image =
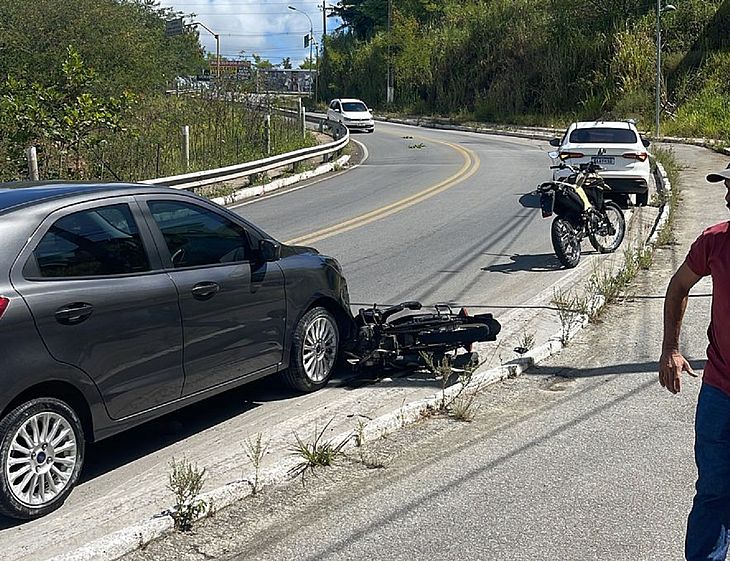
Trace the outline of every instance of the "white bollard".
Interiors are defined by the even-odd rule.
[[[188,124],[182,127],[182,163],[186,172],[190,166],[190,147],[189,128]]]
[[[29,176],[30,180],[35,181],[39,181],[39,173],[36,146],[32,146],[26,149],[26,155],[28,166]]]

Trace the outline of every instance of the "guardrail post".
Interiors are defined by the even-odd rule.
[[[266,151],[267,156],[271,156],[271,115],[267,114],[265,117],[265,123],[264,127],[265,131]]]
[[[302,131],[303,137],[306,137],[306,109],[303,105],[301,108],[301,115]]]
[[[185,124],[182,128],[182,163],[185,171],[189,170],[190,164],[190,149],[189,126]]]
[[[29,176],[30,180],[35,181],[39,181],[39,175],[36,146],[32,146],[26,149],[26,155],[28,166]]]

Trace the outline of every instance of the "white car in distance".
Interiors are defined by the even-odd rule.
[[[599,173],[612,190],[605,195],[625,207],[631,201],[640,206],[648,204],[650,186],[654,184],[649,151],[646,150],[650,144],[648,140],[642,138],[632,121],[592,121],[590,122],[575,122],[570,125],[562,138],[551,139],[550,145],[558,148],[559,160],[576,168],[583,163],[594,162],[603,168]],[[571,173],[569,169],[555,169],[553,175],[553,179],[563,179]]]
[[[338,122],[344,125],[351,130],[364,130],[368,132],[373,132],[374,128],[374,119],[371,111],[364,102],[358,99],[346,98],[341,99],[335,99],[330,102],[327,112],[327,118],[332,121]]]

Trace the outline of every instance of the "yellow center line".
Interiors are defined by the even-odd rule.
[[[285,242],[290,245],[304,245],[314,243],[322,240],[360,227],[394,214],[419,203],[456,185],[474,175],[480,166],[479,158],[473,151],[454,144],[442,141],[437,141],[429,138],[428,141],[443,144],[452,148],[461,154],[464,159],[464,163],[458,172],[445,180],[420,192],[348,220]]]

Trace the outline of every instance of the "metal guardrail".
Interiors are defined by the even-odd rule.
[[[350,139],[349,130],[345,127],[322,118],[306,115],[307,121],[317,123],[322,127],[326,125],[332,129],[333,142],[299,150],[251,162],[214,169],[146,180],[140,183],[152,185],[161,185],[181,189],[192,189],[203,186],[258,174],[297,163],[312,158],[323,157],[341,150],[348,144]]]

